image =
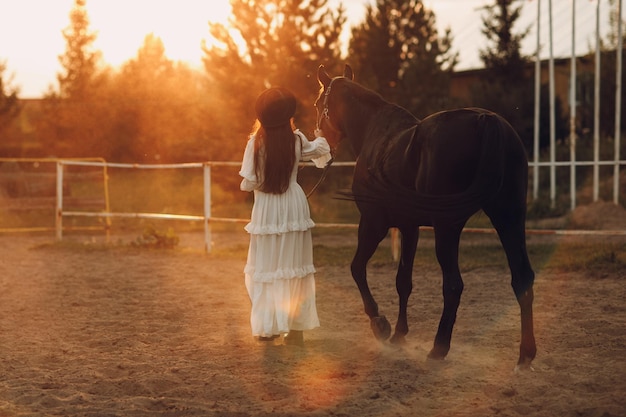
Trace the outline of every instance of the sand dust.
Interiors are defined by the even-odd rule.
[[[242,275],[247,237],[244,232],[213,237],[217,246],[232,255],[203,254],[200,234],[174,251],[135,249],[81,249],[40,245],[54,240],[49,236],[0,236],[0,417],[29,416],[540,416],[614,417],[626,415],[626,275],[594,277],[584,273],[559,274],[539,271],[536,283],[535,316],[538,351],[533,372],[513,373],[519,342],[519,315],[505,267],[485,267],[463,272],[466,285],[449,356],[444,362],[427,361],[441,308],[440,274],[436,266],[415,272],[415,286],[409,308],[410,331],[406,346],[397,348],[373,340],[356,287],[349,275],[349,259],[342,265],[317,264],[318,306],[322,328],[305,333],[305,347],[263,344],[252,339],[248,324],[249,306]],[[370,284],[382,310],[395,324],[396,302],[393,265],[377,265],[369,269]],[[354,241],[354,230],[318,239],[314,243]],[[427,237],[421,250],[430,250]],[[541,237],[529,237],[529,245]]]

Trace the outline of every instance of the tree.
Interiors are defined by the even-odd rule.
[[[449,28],[441,38],[436,28],[436,21],[434,13],[425,7],[421,0],[377,0],[376,6],[367,5],[365,21],[360,25],[352,29],[352,37],[349,48],[349,58],[353,65],[359,81],[379,93],[388,100],[398,104],[420,117],[453,105],[449,100],[449,83],[450,77],[459,56],[451,51],[452,39]]]
[[[18,156],[24,141],[17,132],[19,129],[15,126],[19,123],[12,123],[19,116],[22,109],[18,98],[19,88],[11,85],[11,77],[5,78],[4,74],[6,70],[6,63],[0,60],[0,136],[3,140],[0,140],[0,156],[6,157],[13,156]]]
[[[58,85],[57,92],[52,86],[46,97],[47,120],[50,151],[58,156],[101,156],[101,148],[104,143],[102,135],[102,106],[108,104],[101,99],[109,75],[99,67],[101,52],[91,50],[97,35],[89,30],[89,20],[86,10],[86,0],[76,0],[70,14],[70,25],[62,32],[66,42],[65,54],[58,56],[64,70],[57,75]]]
[[[623,40],[626,40],[626,34],[624,30],[624,21],[618,17],[617,9],[615,0],[609,0],[610,10],[609,14],[610,28],[605,40],[601,40],[600,46],[601,50],[600,101],[600,131],[602,135],[614,136],[616,105],[615,101],[617,61],[618,41],[619,33],[618,28],[618,24],[622,24],[622,34]],[[593,123],[593,113],[594,101],[591,97],[587,102],[589,105],[587,111],[583,111],[579,118],[584,125],[589,127],[589,131],[592,131]],[[621,123],[622,131],[626,126],[626,107],[624,100],[626,97],[626,88],[624,88],[626,80],[626,72],[622,68],[621,81],[622,88]],[[586,84],[582,87],[592,92],[595,87],[594,78],[591,72],[585,78]],[[622,67],[626,62],[626,56],[622,45]],[[585,120],[582,116],[587,116]]]
[[[211,150],[211,159],[228,159],[239,158],[244,144],[240,141],[232,141],[232,137],[245,139],[251,128],[254,117],[253,105],[257,95],[267,87],[280,85],[293,91],[299,102],[296,117],[298,125],[313,127],[315,115],[312,104],[319,90],[316,75],[317,67],[322,64],[338,69],[340,56],[339,38],[345,19],[341,6],[335,13],[329,8],[327,0],[231,0],[233,14],[228,25],[209,24],[210,34],[217,45],[203,47],[205,56],[203,60],[207,77],[206,92],[211,101],[207,103],[207,123],[211,125],[211,134],[215,144]]]
[[[518,34],[513,33],[513,29],[521,14],[522,6],[522,0],[494,0],[494,4],[485,6],[486,16],[482,16],[483,28],[482,33],[487,37],[488,45],[485,49],[480,50],[480,57],[485,66],[484,78],[472,88],[473,104],[489,109],[498,113],[508,120],[520,136],[530,154],[534,152],[533,145],[534,95],[527,93],[534,90],[530,69],[531,58],[521,54],[521,43],[530,31],[528,27]],[[566,122],[560,111],[561,107],[560,103],[556,103],[557,133],[560,137],[566,133]],[[549,112],[542,109],[541,132],[549,132],[546,127],[549,122]],[[540,147],[546,146],[549,141],[549,135],[541,135]],[[541,102],[542,108],[548,104]],[[516,2],[521,5],[515,7]]]
[[[70,25],[61,32],[66,41],[66,49],[65,54],[59,56],[59,60],[65,72],[57,75],[57,79],[59,83],[59,94],[61,98],[83,100],[90,91],[97,78],[101,53],[90,49],[98,36],[89,30],[90,21],[86,11],[86,0],[75,0],[74,8],[70,11]]]
[[[524,38],[528,35],[530,28],[527,28],[518,34],[513,34],[513,27],[521,14],[522,6],[513,8],[514,4],[521,0],[495,0],[495,4],[482,7],[488,14],[482,17],[483,27],[482,31],[491,45],[484,49],[479,50],[480,57],[487,70],[489,78],[494,78],[513,82],[528,78],[525,72],[525,67],[531,60],[521,54],[521,44]]]
[[[19,90],[17,87],[11,86],[11,79],[5,79],[4,74],[6,70],[6,62],[0,62],[0,132],[19,114],[20,108],[18,101],[18,96]]]
[[[176,63],[167,58],[162,40],[150,33],[145,39],[135,58],[130,60],[123,65],[113,84],[111,100],[116,103],[115,110],[111,117],[110,142],[116,144],[110,151],[111,157],[117,160],[152,162],[176,162],[197,159],[203,155],[201,148],[204,139],[202,131],[201,108],[198,103],[199,98],[198,77],[191,69],[181,63]]]

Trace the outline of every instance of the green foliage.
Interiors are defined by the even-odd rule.
[[[616,100],[616,91],[617,87],[616,78],[616,63],[617,59],[615,51],[601,51],[600,88],[600,121],[599,130],[603,136],[614,136],[615,128]],[[581,115],[585,117],[579,121],[582,128],[586,128],[591,131],[594,123],[593,116],[595,101],[592,97],[595,81],[595,75],[590,72],[583,75],[579,84],[579,88],[589,93],[584,96],[587,111]],[[622,132],[624,130],[626,117],[626,107],[623,103],[626,96],[626,89],[623,87],[626,82],[626,73],[623,71],[621,75],[622,95],[622,104],[620,109],[621,125]],[[622,62],[626,62],[626,53],[622,49]]]
[[[556,207],[552,207],[551,199],[545,197],[541,197],[533,201],[528,205],[527,210],[527,219],[541,219],[557,217],[561,216],[565,214],[567,210],[565,205],[561,204],[557,204]]]
[[[100,53],[91,50],[96,35],[90,31],[84,0],[76,0],[70,15],[70,25],[63,33],[67,44],[65,54],[59,57],[64,70],[58,75],[59,89],[51,89],[45,100],[43,123],[38,128],[39,136],[49,142],[42,145],[48,156],[69,157],[97,156],[116,162],[161,163],[239,159],[254,121],[253,102],[260,91],[271,84],[281,84],[293,90],[299,101],[297,120],[312,131],[315,115],[312,104],[319,88],[314,76],[320,62],[335,62],[340,59],[339,35],[345,19],[342,7],[335,14],[327,5],[327,0],[288,1],[233,1],[232,28],[210,23],[210,34],[226,48],[205,48],[206,75],[167,58],[162,41],[153,35],[147,35],[136,57],[124,63],[118,71],[100,67]],[[235,29],[247,43],[245,49],[240,51],[230,34]]]
[[[606,243],[602,244],[579,241],[573,242],[555,240],[548,242],[543,241],[535,243],[531,240],[527,244],[530,259],[536,274],[545,271],[570,272],[586,272],[592,277],[601,277],[612,274],[621,274],[626,266],[626,245],[622,243]],[[462,237],[460,246],[459,261],[462,272],[483,268],[497,268],[509,272],[505,253],[495,237],[492,241],[486,241],[484,236],[470,234]],[[356,238],[353,243],[335,245],[315,244],[314,249],[314,257],[317,266],[349,266],[356,249]],[[430,269],[439,269],[432,243],[427,232],[422,232],[423,236],[415,257],[415,268],[419,270]],[[369,267],[396,269],[397,263],[393,260],[388,246],[380,246],[369,263]]]
[[[522,5],[521,0],[494,0],[494,4],[483,6],[488,15],[482,17],[483,28],[482,32],[491,44],[485,49],[480,50],[480,57],[484,64],[486,69],[490,70],[490,75],[498,79],[514,82],[527,78],[525,74],[525,66],[530,60],[521,54],[521,46],[523,39],[529,34],[529,28],[524,29],[521,33],[513,34],[513,27],[521,15]],[[512,7],[517,3],[521,5],[517,7]]]
[[[346,57],[355,70],[357,81],[379,92],[387,99],[405,107],[419,117],[460,104],[450,101],[449,79],[459,56],[453,52],[450,29],[441,35],[437,32],[434,15],[421,0],[378,0],[368,7],[364,21],[353,29],[347,57],[342,56],[343,46],[339,37],[346,20],[343,7],[332,8],[327,0],[232,0],[233,13],[228,24],[209,24],[208,36],[217,42],[215,46],[204,46],[204,71],[198,71],[166,57],[162,41],[153,35],[147,35],[136,56],[114,70],[103,65],[100,52],[92,48],[97,34],[91,30],[84,0],[75,0],[69,15],[69,26],[62,32],[67,48],[59,58],[62,68],[58,76],[58,86],[51,86],[43,102],[30,102],[16,120],[18,89],[10,87],[3,76],[4,64],[0,63],[0,124],[3,156],[101,157],[114,162],[163,163],[215,160],[239,160],[254,120],[253,103],[259,92],[268,86],[280,84],[293,90],[299,100],[295,124],[311,136],[316,114],[312,105],[320,89],[315,76],[319,64],[324,64],[331,73],[340,73]],[[530,72],[521,70],[529,59],[520,54],[519,45],[528,30],[515,35],[512,30],[522,6],[514,7],[521,0],[495,0],[483,21],[490,46],[481,52],[486,67],[485,80],[476,86],[471,104],[489,108],[500,113],[511,122],[532,154],[533,98]],[[610,134],[614,128],[615,54],[603,51],[601,125],[604,134]],[[578,79],[578,127],[581,139],[593,125],[592,73],[580,73]],[[548,95],[543,91],[541,106],[541,146],[548,143]],[[566,137],[567,125],[561,103],[557,100],[557,141]],[[2,128],[12,118],[10,129]]]
[[[348,57],[355,70],[358,82],[378,92],[386,99],[402,106],[417,116],[422,117],[439,110],[451,107],[448,91],[450,75],[456,65],[458,54],[451,53],[452,39],[448,29],[442,37],[438,36],[434,13],[425,7],[421,0],[377,0],[375,7],[368,4],[365,20],[361,25],[353,28]]]
[[[473,104],[497,112],[507,119],[518,133],[529,151],[533,143],[533,131],[534,97],[527,92],[533,91],[533,79],[527,74],[526,67],[530,59],[521,54],[521,43],[528,33],[528,28],[518,34],[513,34],[513,28],[521,13],[522,6],[514,7],[520,0],[494,0],[493,4],[485,6],[486,16],[482,16],[483,32],[489,42],[487,48],[480,50],[480,56],[485,66],[484,79],[472,86],[471,91]]]
[[[626,245],[623,243],[616,243],[606,242],[602,243],[596,242],[591,243],[578,242],[574,243],[562,243],[556,246],[550,253],[550,261],[546,263],[546,267],[563,272],[585,272],[594,277],[601,277],[607,274],[622,274],[626,267]]]
[[[534,153],[534,115],[535,97],[528,91],[534,91],[534,77],[529,70],[532,58],[521,53],[521,44],[529,32],[529,27],[518,33],[513,32],[515,25],[521,14],[523,3],[519,0],[494,0],[493,4],[485,6],[486,15],[482,17],[483,27],[482,32],[488,40],[488,46],[480,51],[480,56],[485,66],[484,78],[471,87],[472,104],[477,106],[486,108],[502,115],[519,134],[530,156]],[[546,84],[541,87],[540,116],[540,150],[549,146],[550,132],[550,120],[549,97]],[[557,140],[565,138],[568,133],[568,123],[563,111],[561,102],[557,99],[555,103],[555,131]]]

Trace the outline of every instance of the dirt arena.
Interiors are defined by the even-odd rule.
[[[75,248],[51,244],[52,236],[0,236],[0,416],[420,416],[470,416],[609,417],[626,416],[626,273],[610,275],[538,271],[535,289],[535,321],[538,352],[533,372],[513,373],[519,342],[519,315],[505,267],[490,266],[464,270],[465,288],[449,356],[443,363],[427,360],[441,309],[440,274],[436,266],[416,269],[409,309],[410,332],[405,346],[399,349],[373,340],[357,290],[349,274],[349,258],[341,265],[317,263],[318,308],[322,327],[305,334],[305,348],[256,342],[249,333],[249,305],[242,278],[247,236],[244,232],[213,237],[220,254],[204,255],[200,235],[184,236],[179,248],[172,251],[120,248]],[[386,264],[370,267],[370,283],[382,310],[395,325],[396,303],[393,265]],[[316,244],[351,244],[354,240],[354,230],[316,240]],[[432,250],[427,237],[418,250]],[[530,246],[539,237],[528,237]]]

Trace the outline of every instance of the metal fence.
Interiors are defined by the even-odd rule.
[[[108,235],[112,218],[163,219],[202,222],[204,227],[204,248],[208,253],[211,249],[211,223],[220,222],[245,223],[249,219],[229,217],[213,217],[212,212],[212,184],[211,171],[212,167],[239,167],[241,162],[213,162],[170,164],[134,164],[112,163],[99,159],[24,159],[0,158],[0,163],[18,164],[26,162],[34,164],[48,163],[54,165],[54,194],[41,197],[14,198],[0,195],[0,207],[7,208],[7,203],[25,210],[47,204],[55,209],[55,224],[53,229],[57,240],[62,240],[64,229],[63,220],[68,217],[94,217],[104,219],[104,230]],[[108,168],[119,168],[137,170],[184,169],[201,169],[203,188],[203,213],[111,212],[108,178]],[[101,197],[84,201],[66,196],[64,186],[65,180],[71,181],[75,176],[67,174],[66,168],[71,166],[94,167],[102,169],[101,176],[103,193]],[[590,231],[558,230],[528,230],[529,234],[582,235],[589,234],[626,235],[626,231]],[[15,170],[0,169],[0,187],[20,178],[20,172]],[[626,161],[603,161],[587,162],[580,161],[572,163],[576,166],[625,165]],[[337,223],[315,223],[320,228],[356,228],[357,224]],[[50,230],[47,228],[37,228],[22,227],[0,229],[0,232],[9,232]],[[494,233],[493,229],[465,228],[466,233]],[[353,166],[355,162],[336,162],[332,166]],[[397,254],[397,232],[392,233],[394,250]],[[556,166],[564,166],[573,164],[569,162],[555,162]],[[85,206],[95,207],[99,204],[101,208],[94,210],[84,210]],[[27,181],[26,185],[33,186],[37,181]],[[549,166],[549,163],[543,163],[539,166]],[[531,162],[531,167],[538,164]],[[69,206],[78,207],[70,210]]]

